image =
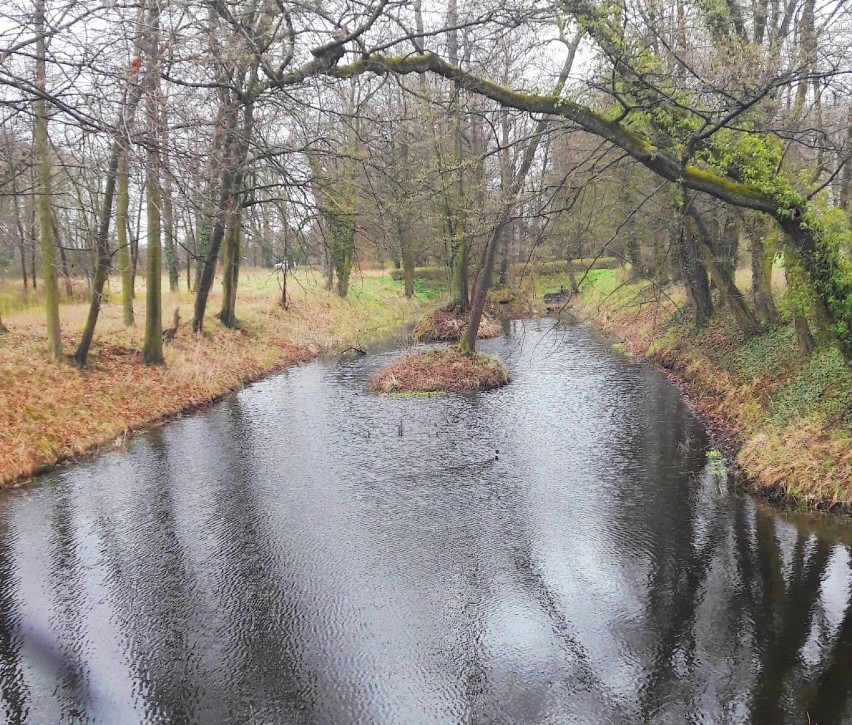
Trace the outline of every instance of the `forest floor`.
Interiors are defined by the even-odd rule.
[[[288,281],[288,309],[280,308],[278,279],[267,270],[243,269],[237,303],[239,331],[227,330],[214,319],[222,301],[218,282],[210,298],[203,337],[191,334],[193,296],[188,292],[163,293],[163,327],[170,327],[175,307],[183,320],[172,343],[164,345],[165,366],[147,368],[140,361],[144,324],[144,281],[138,280],[135,304],[137,326],[124,328],[118,280],[111,280],[111,295],[103,306],[87,370],[80,370],[70,363],[55,365],[47,360],[44,316],[37,296],[22,297],[20,288],[0,281],[0,315],[9,332],[0,337],[0,485],[21,481],[61,461],[73,459],[103,447],[122,447],[131,433],[205,405],[280,368],[396,329],[435,304],[429,290],[418,292],[412,300],[405,299],[402,284],[379,272],[353,276],[347,300],[324,290],[320,273],[302,270]],[[73,354],[87,311],[87,302],[78,296],[60,305],[65,354]]]
[[[727,310],[720,310],[706,328],[697,331],[690,323],[683,289],[675,284],[659,292],[648,281],[635,279],[627,269],[591,270],[570,305],[570,312],[581,320],[589,320],[618,340],[631,355],[651,361],[669,374],[704,420],[717,445],[724,451],[748,485],[765,495],[797,506],[851,510],[852,506],[852,371],[834,347],[819,348],[808,360],[800,357],[791,323],[782,323],[748,339],[740,332]],[[548,292],[567,281],[556,277],[536,282]],[[783,276],[776,269],[776,292],[782,290]],[[744,274],[739,286],[748,288]]]

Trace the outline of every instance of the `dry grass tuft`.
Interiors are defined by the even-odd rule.
[[[852,501],[852,441],[849,435],[837,435],[835,431],[827,429],[820,421],[809,419],[781,428],[768,428],[749,437],[742,445],[737,460],[750,474],[756,486],[771,497],[782,491],[785,497],[818,507],[849,508]]]
[[[414,338],[421,342],[458,342],[463,335],[468,323],[468,317],[443,309],[438,309],[422,318],[417,324],[413,333]],[[489,339],[499,336],[501,330],[500,325],[487,316],[483,315],[477,335],[477,339]]]
[[[45,357],[46,338],[42,310],[30,308],[3,316],[10,333],[0,336],[0,485],[28,477],[60,461],[71,459],[103,446],[119,446],[134,431],[210,403],[221,396],[282,367],[310,359],[322,351],[349,344],[366,335],[394,329],[417,314],[425,303],[406,300],[399,284],[385,279],[364,278],[346,301],[322,290],[322,282],[306,273],[291,283],[291,306],[285,311],[276,304],[277,285],[266,271],[244,269],[238,299],[239,331],[230,331],[213,319],[220,306],[219,285],[210,300],[204,335],[194,336],[190,329],[192,298],[188,293],[164,294],[164,316],[179,306],[184,320],[172,343],[164,347],[166,366],[149,368],[141,364],[144,305],[144,289],[136,294],[137,327],[124,328],[119,295],[103,306],[88,369],[82,371],[71,364],[53,364]],[[87,310],[86,304],[64,304],[61,309],[65,353],[73,353]]]
[[[498,358],[477,353],[465,354],[454,347],[428,351],[412,354],[399,359],[374,374],[369,384],[371,392],[388,393],[430,393],[441,392],[462,393],[494,389],[507,384],[510,380],[508,369]]]

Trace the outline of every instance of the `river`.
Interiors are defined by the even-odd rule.
[[[0,713],[6,722],[523,723],[838,723],[852,719],[852,527],[841,520],[785,514],[731,486],[708,453],[708,439],[674,387],[660,374],[619,354],[590,330],[540,319],[511,322],[502,337],[480,345],[507,360],[514,382],[501,390],[470,396],[391,398],[366,394],[363,384],[374,369],[401,352],[394,343],[365,357],[320,360],[287,370],[205,410],[141,435],[122,450],[62,468],[24,487],[0,492]]]

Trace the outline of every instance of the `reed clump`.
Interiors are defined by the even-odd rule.
[[[468,323],[468,315],[445,309],[438,309],[422,317],[414,329],[413,336],[417,341],[426,343],[439,342],[458,342],[463,336]],[[486,315],[483,315],[477,335],[477,339],[489,339],[499,336],[501,329],[499,324]]]
[[[390,394],[425,393],[468,393],[498,388],[511,382],[509,372],[502,360],[495,357],[478,353],[463,353],[455,347],[418,352],[402,357],[376,372],[370,380],[369,389],[373,392]]]

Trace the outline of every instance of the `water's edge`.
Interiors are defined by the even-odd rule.
[[[0,493],[0,721],[65,722],[253,721],[302,722],[687,722],[799,722],[806,712],[821,724],[840,723],[849,710],[849,688],[831,685],[848,670],[852,628],[852,530],[788,516],[736,489],[713,468],[706,431],[675,386],[651,366],[622,355],[594,331],[538,319],[507,324],[500,338],[482,343],[481,352],[499,355],[512,369],[514,384],[485,393],[413,400],[368,394],[364,386],[374,371],[405,352],[399,339],[376,342],[367,357],[344,355],[295,366],[225,397],[218,404],[138,436],[132,446],[41,478],[38,485]]]
[[[34,484],[41,478],[63,468],[90,461],[101,455],[117,450],[122,450],[133,440],[153,430],[196,413],[204,411],[252,385],[268,380],[290,369],[313,361],[328,359],[344,352],[353,344],[354,340],[344,340],[334,345],[314,350],[304,349],[304,356],[280,362],[257,373],[244,376],[238,385],[226,388],[215,395],[198,402],[187,404],[180,408],[149,419],[141,426],[126,429],[122,435],[115,439],[104,439],[73,455],[62,455],[38,468],[31,474],[22,475],[0,486],[0,490],[20,488]],[[375,331],[367,335],[363,344],[375,344],[384,345],[390,342],[398,343],[413,327],[414,321],[405,321],[393,333],[386,330]]]

